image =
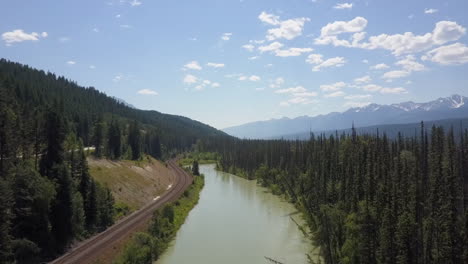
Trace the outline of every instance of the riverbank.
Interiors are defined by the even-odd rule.
[[[198,203],[200,193],[204,186],[205,181],[203,176],[194,176],[193,184],[184,193],[182,197],[176,201],[155,212],[147,230],[143,232],[136,233],[115,262],[119,264],[134,263],[151,263],[159,258],[159,257],[167,248],[177,232],[184,222],[192,208]]]

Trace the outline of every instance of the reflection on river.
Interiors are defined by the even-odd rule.
[[[201,193],[199,203],[190,213],[185,223],[181,228],[171,246],[156,263],[161,264],[179,264],[198,263],[209,264],[270,263],[265,256],[287,264],[303,264],[308,262],[306,254],[312,251],[311,241],[305,238],[294,222],[290,218],[291,214],[297,221],[301,221],[293,206],[280,198],[267,192],[265,188],[256,185],[256,181],[249,181],[233,175],[216,171],[214,165],[201,165],[200,170],[205,176],[205,186]]]

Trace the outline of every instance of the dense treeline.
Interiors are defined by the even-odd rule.
[[[221,155],[219,166],[223,169],[252,179],[257,178],[262,185],[270,187],[274,192],[287,194],[304,211],[326,263],[468,263],[468,131],[461,132],[447,131],[440,127],[433,127],[429,136],[423,125],[419,136],[390,140],[384,135],[367,136],[354,133],[350,135],[312,136],[309,141],[257,140],[242,140],[230,139],[202,144],[206,151],[218,151]],[[455,132],[461,139],[456,140]]]
[[[41,260],[49,259],[63,252],[76,240],[80,240],[113,224],[114,218],[114,201],[109,189],[100,185],[91,178],[82,141],[69,131],[67,123],[61,116],[61,108],[57,106],[46,111],[36,113],[42,117],[37,119],[22,118],[27,111],[9,94],[0,85],[0,248],[0,263],[37,263]]]

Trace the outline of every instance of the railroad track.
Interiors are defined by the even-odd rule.
[[[146,224],[152,218],[153,212],[166,204],[174,201],[179,198],[192,182],[192,177],[185,171],[177,165],[175,160],[169,160],[168,165],[175,174],[175,183],[163,194],[158,199],[153,201],[139,210],[121,220],[102,232],[86,240],[60,257],[50,262],[50,264],[75,263],[85,264],[88,263],[92,263],[97,260],[103,251],[112,247],[125,238]]]

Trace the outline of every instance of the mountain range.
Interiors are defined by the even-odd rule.
[[[468,97],[455,94],[449,97],[441,98],[425,103],[416,103],[411,101],[395,104],[386,105],[372,104],[362,107],[351,108],[343,112],[333,112],[328,114],[311,117],[309,116],[302,116],[295,118],[285,118],[254,122],[223,129],[223,131],[233,136],[241,138],[252,138],[262,139],[279,138],[292,135],[334,130],[340,130],[349,128],[354,124],[355,127],[366,127],[387,124],[400,124],[417,123],[421,121],[432,121],[436,120],[464,118],[468,117]]]

